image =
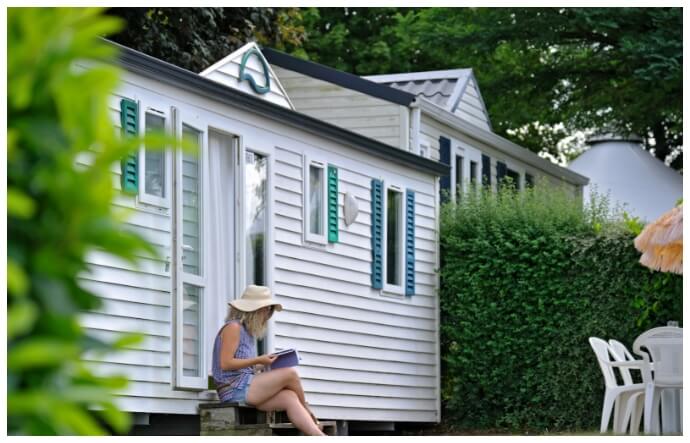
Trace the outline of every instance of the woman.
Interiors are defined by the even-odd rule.
[[[299,376],[294,367],[282,368],[259,373],[254,372],[256,366],[263,368],[267,367],[276,359],[275,355],[256,356],[255,339],[262,338],[265,334],[268,321],[275,310],[281,311],[283,307],[272,298],[269,288],[262,286],[249,285],[240,299],[229,303],[229,311],[225,323],[216,336],[213,354],[213,375],[220,401],[245,403],[264,411],[285,410],[290,420],[299,430],[308,435],[325,435],[318,426],[318,421],[308,407]]]

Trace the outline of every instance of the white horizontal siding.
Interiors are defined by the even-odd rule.
[[[272,67],[279,78],[297,111],[396,147],[407,149],[407,146],[401,146],[406,142],[400,137],[401,131],[401,110],[402,106],[386,101],[349,89],[276,66]]]
[[[472,124],[487,130],[491,130],[487,115],[485,114],[484,106],[479,96],[479,92],[473,79],[470,78],[456,109],[455,114]]]
[[[274,293],[285,309],[273,320],[274,345],[276,349],[297,348],[301,357],[300,370],[310,403],[319,415],[325,418],[357,420],[361,409],[366,411],[366,420],[411,421],[417,420],[436,421],[438,369],[435,284],[436,228],[432,178],[425,184],[411,182],[383,171],[364,167],[356,168],[334,156],[326,159],[338,169],[340,209],[347,191],[358,200],[359,212],[356,221],[348,227],[339,216],[339,242],[321,247],[305,247],[302,240],[302,153],[282,147],[276,150],[275,167],[275,198]],[[416,191],[416,248],[420,259],[416,263],[416,295],[410,297],[382,295],[371,287],[371,206],[370,183],[374,177],[394,182]],[[318,158],[319,153],[310,149],[309,158]]]

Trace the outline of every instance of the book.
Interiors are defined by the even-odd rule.
[[[274,361],[268,368],[268,370],[295,366],[299,365],[299,361],[300,359],[297,350],[293,349],[288,349],[273,353],[278,357]]]

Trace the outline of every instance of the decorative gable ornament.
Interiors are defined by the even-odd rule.
[[[251,41],[201,72],[199,75],[229,87],[263,99],[283,107],[293,110],[295,109],[286,92],[271,67],[266,60],[258,45]]]
[[[265,94],[270,91],[270,74],[268,65],[256,47],[253,47],[244,53],[239,69],[239,81],[247,81],[255,92],[259,94]],[[246,69],[247,63],[253,54],[260,62],[263,72],[263,86],[259,85],[251,74]]]

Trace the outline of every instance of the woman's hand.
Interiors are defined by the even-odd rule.
[[[263,365],[265,367],[271,365],[277,358],[277,356],[273,354],[266,354],[256,358],[256,362],[259,364]]]

